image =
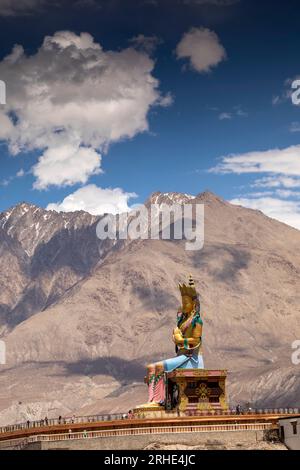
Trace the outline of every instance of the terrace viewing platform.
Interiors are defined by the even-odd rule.
[[[291,418],[299,416],[299,408],[267,409],[252,410],[237,415],[236,410],[203,412],[192,415],[186,412],[184,416],[157,419],[136,418],[133,416],[129,419],[126,414],[110,415],[100,415],[71,418],[55,419],[49,419],[47,425],[42,421],[27,422],[0,428],[0,450],[35,448],[43,448],[75,447],[83,448],[87,447],[98,448],[113,449],[117,438],[119,446],[124,444],[124,449],[135,449],[139,442],[146,443],[155,440],[157,436],[163,436],[167,442],[174,442],[180,435],[180,441],[189,443],[201,441],[208,436],[232,436],[246,437],[250,439],[265,440],[266,433],[275,432],[274,436],[279,436],[279,420],[285,418]]]

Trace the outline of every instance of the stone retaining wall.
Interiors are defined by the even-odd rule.
[[[169,434],[129,436],[101,438],[76,440],[72,439],[64,441],[43,442],[29,445],[27,448],[33,449],[52,450],[56,449],[63,450],[137,450],[144,449],[152,444],[167,445],[175,444],[193,446],[204,446],[209,449],[221,449],[227,446],[239,448],[246,447],[253,443],[254,449],[256,444],[264,440],[265,431],[227,431],[225,432],[193,433],[189,434],[185,433],[179,433]]]

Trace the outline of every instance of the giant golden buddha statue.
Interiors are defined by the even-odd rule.
[[[182,306],[177,315],[177,326],[173,331],[173,340],[176,346],[177,356],[154,364],[147,365],[148,402],[146,407],[156,406],[165,402],[165,373],[170,373],[178,369],[204,369],[202,353],[202,334],[203,322],[200,313],[200,303],[199,296],[196,291],[195,284],[191,275],[188,284],[179,284],[182,300]]]

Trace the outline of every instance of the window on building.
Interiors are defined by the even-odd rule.
[[[297,435],[297,421],[295,421],[291,422],[291,423],[293,430],[293,434],[296,435]]]

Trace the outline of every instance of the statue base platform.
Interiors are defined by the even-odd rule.
[[[174,389],[174,384],[178,389],[178,407],[181,412],[189,412],[208,411],[228,410],[228,405],[226,395],[226,386],[227,370],[178,369],[166,375],[166,393],[167,397],[166,406],[167,409],[172,409],[172,389]]]
[[[228,406],[226,392],[226,386],[227,370],[178,369],[170,373],[165,374],[166,391],[165,406],[153,403],[149,403],[136,408],[133,413],[137,416],[145,418],[161,418],[202,414],[206,412],[211,412],[224,411],[228,410]]]
[[[136,407],[133,411],[135,417],[142,418],[152,419],[159,418],[165,418],[166,416],[166,411],[165,407],[155,403],[146,403],[146,404]]]

